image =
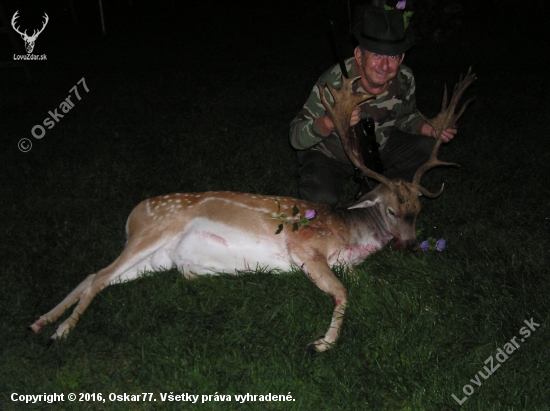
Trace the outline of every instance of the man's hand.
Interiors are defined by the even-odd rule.
[[[326,115],[318,119],[321,123],[320,125],[318,122],[318,127],[322,133],[325,129],[327,134],[333,132],[335,127],[333,123],[327,115]],[[356,106],[352,113],[350,121],[350,127],[353,127],[360,122],[361,118],[361,108],[358,106]]]
[[[457,127],[456,125],[452,126],[454,127],[448,128],[441,133],[441,138],[444,143],[447,143],[451,141],[457,133]],[[424,123],[421,130],[421,134],[428,136],[430,136],[436,138],[435,131],[429,124],[425,123]]]
[[[444,143],[447,143],[452,140],[457,133],[457,127],[455,124],[454,126],[445,130],[441,133],[441,138]],[[434,138],[435,136],[435,130],[434,132]]]
[[[361,108],[358,106],[356,106],[352,113],[350,121],[350,127],[353,127],[360,122],[361,118]]]

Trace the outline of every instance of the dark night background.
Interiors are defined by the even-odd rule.
[[[245,93],[259,86],[268,93],[257,97],[254,105],[242,107],[234,121],[252,117],[276,118],[285,116],[289,122],[302,105],[313,83],[320,73],[336,61],[327,21],[334,19],[337,25],[340,44],[346,56],[351,54],[353,42],[347,31],[347,3],[341,0],[260,3],[255,7],[245,2],[217,2],[209,1],[186,4],[182,2],[128,2],[121,0],[104,2],[107,36],[101,36],[98,2],[76,2],[75,9],[78,25],[74,25],[69,1],[3,1],[8,20],[17,9],[20,15],[18,22],[22,28],[40,27],[43,11],[49,12],[50,22],[36,42],[34,54],[47,54],[48,61],[28,63],[34,79],[27,84],[18,69],[2,69],[2,117],[3,141],[12,145],[51,109],[81,77],[85,77],[97,96],[107,88],[112,94],[130,84],[135,95],[124,92],[129,102],[121,104],[120,110],[132,110],[132,105],[146,107],[154,115],[160,115],[165,104],[182,111],[198,108],[192,96],[204,92],[224,106],[229,98],[234,105],[239,97],[224,95],[230,84],[240,85]],[[518,120],[529,117],[529,107],[536,108],[545,91],[526,74],[544,72],[548,8],[547,2],[519,2],[507,1],[481,2],[465,0],[430,1],[418,0],[411,3],[416,12],[412,23],[417,34],[417,44],[407,55],[405,62],[415,71],[419,85],[419,106],[430,103],[423,101],[422,81],[440,84],[442,80],[452,81],[459,72],[471,65],[479,75],[481,88],[484,78],[501,76],[510,92],[532,90],[534,101],[517,103]],[[3,60],[11,59],[12,51],[6,35],[1,35],[0,54]],[[94,121],[99,121],[101,108],[90,101],[83,101],[98,115]],[[38,146],[54,139],[55,129],[43,141],[35,142]],[[281,130],[280,140],[286,140],[286,132]],[[95,141],[110,137],[97,135]],[[280,97],[285,102],[276,105]]]

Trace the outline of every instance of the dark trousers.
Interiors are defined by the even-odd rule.
[[[312,202],[334,206],[339,203],[344,181],[354,175],[354,166],[350,163],[344,163],[330,158],[316,150],[297,151],[300,166],[298,171],[299,181],[299,194],[301,199]],[[399,179],[410,182],[418,168],[428,160],[435,143],[435,138],[420,135],[410,134],[394,128],[390,133],[387,142],[380,151],[380,157],[384,167],[384,175],[390,179]]]

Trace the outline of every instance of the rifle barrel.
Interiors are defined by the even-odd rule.
[[[342,73],[345,78],[349,78],[349,75],[347,71],[341,51],[336,32],[335,25],[333,20],[330,20],[331,29],[333,36],[334,44],[337,55],[339,65]]]

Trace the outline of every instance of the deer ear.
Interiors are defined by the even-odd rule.
[[[367,208],[371,207],[375,205],[381,201],[379,195],[373,191],[371,191],[365,195],[355,204],[347,208],[349,209],[360,208]]]

